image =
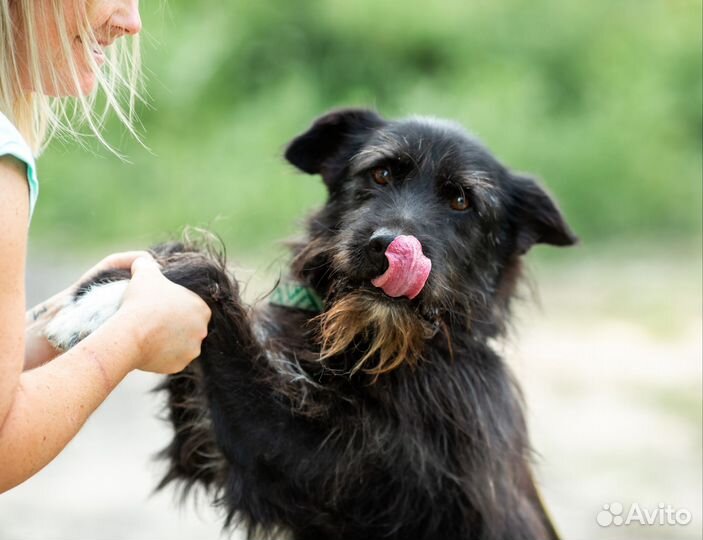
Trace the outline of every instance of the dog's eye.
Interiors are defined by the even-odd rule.
[[[370,175],[373,181],[377,184],[382,185],[386,185],[391,180],[392,176],[389,168],[385,167],[376,167],[370,171]]]
[[[462,187],[454,183],[449,183],[445,185],[446,192],[450,201],[450,205],[453,210],[460,211],[468,210],[469,204],[469,199]]]
[[[468,200],[463,193],[452,198],[451,203],[451,207],[455,210],[462,211],[467,209],[469,205]]]

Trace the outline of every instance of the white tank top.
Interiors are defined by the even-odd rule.
[[[33,213],[38,196],[39,188],[34,157],[29,145],[13,124],[9,121],[5,115],[0,112],[0,156],[10,155],[26,164],[27,178],[29,186],[30,201],[30,218]]]

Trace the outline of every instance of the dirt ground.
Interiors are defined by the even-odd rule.
[[[507,344],[502,345],[524,389],[542,493],[564,538],[576,540],[655,539],[701,539],[701,331],[701,271],[699,254],[631,255],[623,253],[606,257],[586,252],[576,265],[538,263],[532,266],[531,280],[539,285],[540,299],[528,298],[517,310],[516,330]],[[188,540],[220,537],[220,515],[205,502],[178,505],[172,490],[154,494],[153,489],[163,469],[152,457],[169,439],[168,427],[157,418],[162,401],[150,391],[159,377],[133,372],[105,402],[64,452],[34,478],[0,497],[0,540]],[[79,272],[46,259],[32,257],[28,281],[31,301],[37,301],[71,280]],[[690,522],[685,525],[622,523],[634,505],[651,513],[668,507],[690,512]],[[249,291],[260,290],[264,281],[253,280]]]

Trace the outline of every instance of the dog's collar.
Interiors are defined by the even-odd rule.
[[[281,281],[272,292],[269,301],[270,304],[278,306],[292,308],[316,313],[320,313],[324,310],[324,305],[323,301],[317,293],[311,288],[299,282],[291,281]]]

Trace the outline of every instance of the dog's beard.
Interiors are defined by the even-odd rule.
[[[316,237],[303,244],[296,245],[296,254],[291,265],[294,275],[302,277],[317,274],[333,281],[327,285],[330,289],[318,291],[324,295],[328,308],[313,320],[320,347],[320,361],[325,362],[347,351],[354,360],[353,364],[347,367],[351,375],[360,371],[372,376],[374,381],[378,376],[396,369],[402,365],[415,365],[421,360],[424,343],[437,333],[437,321],[432,321],[435,316],[424,316],[419,312],[389,298],[384,300],[364,289],[356,289],[349,291],[348,287],[357,287],[346,279],[354,265],[354,259],[343,238],[323,235]]]
[[[393,370],[403,365],[415,365],[420,361],[424,342],[434,335],[435,331],[432,324],[413,311],[403,306],[395,305],[391,302],[384,302],[364,291],[355,291],[343,295],[336,299],[325,312],[317,317],[321,350],[321,360],[325,361],[342,353],[351,347],[357,346],[363,355],[350,369],[352,374],[361,371],[375,377]]]

